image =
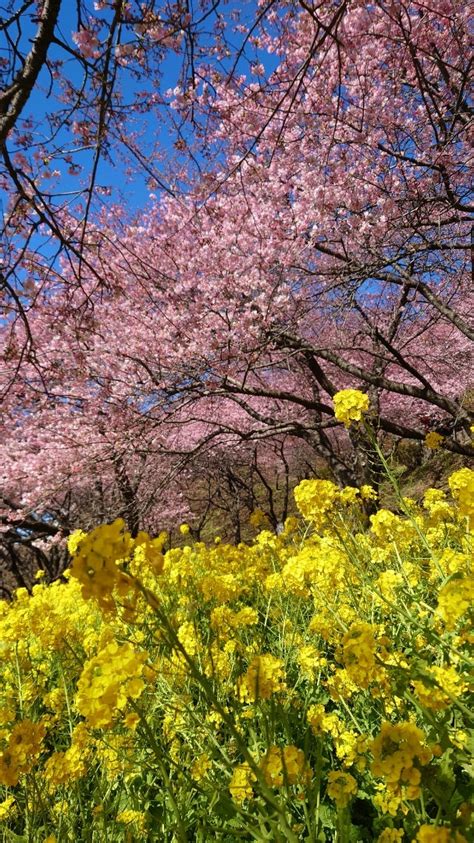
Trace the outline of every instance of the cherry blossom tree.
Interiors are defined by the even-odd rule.
[[[94,265],[89,260],[88,223],[104,205],[121,202],[134,191],[141,195],[145,187],[175,195],[192,160],[193,148],[192,133],[198,121],[189,113],[186,126],[177,110],[170,109],[170,101],[198,85],[197,61],[210,60],[218,67],[230,53],[220,0],[186,0],[182,2],[123,0],[4,0],[0,21],[0,187],[5,194],[1,228],[0,316],[8,321],[23,320],[25,335],[24,356],[35,354],[35,339],[29,329],[29,315],[51,271],[57,283],[80,286],[84,269],[94,276]],[[240,20],[246,16],[234,8],[230,17]],[[242,37],[235,48],[245,53]],[[256,12],[251,4],[250,19]],[[97,287],[103,280],[95,276]]]

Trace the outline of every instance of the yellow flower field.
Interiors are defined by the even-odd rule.
[[[63,582],[35,585],[31,595],[20,588],[13,603],[0,602],[0,826],[4,841],[265,841],[418,841],[422,843],[466,843],[474,837],[474,819],[469,805],[472,794],[472,636],[474,472],[464,468],[450,476],[450,494],[430,488],[420,502],[400,498],[397,513],[381,509],[367,519],[363,502],[375,496],[371,487],[339,489],[328,480],[304,480],[294,491],[300,516],[289,518],[280,536],[263,529],[251,544],[193,543],[184,529],[185,546],[163,552],[166,535],[130,537],[121,521],[69,537],[72,565]]]

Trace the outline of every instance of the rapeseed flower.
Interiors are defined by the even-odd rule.
[[[405,835],[403,829],[387,828],[382,831],[382,832],[377,839],[377,843],[400,843],[400,841],[403,841]]]
[[[10,787],[17,785],[22,775],[29,772],[34,766],[43,748],[43,741],[46,731],[44,722],[35,723],[28,719],[24,719],[15,725],[9,737],[6,749],[0,753],[0,784]]]
[[[60,838],[71,835],[78,797],[100,824],[115,817],[117,842],[147,836],[148,806],[156,803],[167,816],[166,770],[178,806],[186,801],[190,781],[195,795],[183,815],[185,824],[204,821],[219,834],[219,817],[206,810],[225,779],[234,805],[233,823],[240,824],[242,802],[252,799],[249,814],[258,818],[272,788],[298,788],[285,794],[289,821],[296,834],[306,833],[300,802],[311,776],[310,758],[317,762],[323,812],[331,822],[352,823],[348,806],[361,778],[361,799],[370,800],[377,815],[370,833],[384,843],[413,838],[462,843],[473,835],[472,817],[467,808],[443,807],[443,825],[418,826],[416,800],[437,800],[429,786],[441,767],[454,782],[469,753],[468,686],[464,657],[472,640],[469,614],[474,596],[474,580],[471,573],[472,536],[466,519],[471,473],[454,473],[451,479],[453,502],[441,490],[427,490],[421,505],[405,497],[402,516],[380,509],[365,530],[361,502],[376,495],[350,486],[342,490],[329,480],[303,481],[295,495],[301,511],[281,533],[263,529],[250,544],[230,545],[198,542],[164,552],[166,535],[128,537],[122,522],[72,537],[70,545],[79,572],[91,552],[95,570],[52,585],[36,582],[31,592],[20,588],[12,603],[0,602],[0,785],[15,788],[15,802],[6,791],[0,809],[5,827],[22,834],[24,805],[37,828],[57,828]],[[33,777],[50,808],[31,797]],[[156,778],[163,782],[163,796],[149,790]],[[249,747],[256,766],[238,761]],[[91,793],[100,794],[97,810],[87,805]],[[154,604],[146,601],[146,588],[157,595]]]
[[[358,788],[356,779],[350,773],[339,771],[332,771],[328,774],[327,785],[327,792],[330,798],[334,800],[339,808],[345,808],[348,804],[353,796],[357,793]]]
[[[83,597],[87,599],[91,597],[95,598],[103,610],[112,612],[115,608],[115,601],[113,595],[113,590],[116,585],[126,591],[132,584],[128,576],[121,571],[117,564],[120,560],[129,558],[133,545],[130,533],[125,530],[125,522],[121,519],[117,519],[112,524],[102,525],[71,544],[74,548],[71,575],[81,583]]]
[[[283,664],[281,660],[268,653],[255,656],[249,666],[246,673],[238,679],[237,686],[238,695],[241,700],[247,702],[255,702],[259,700],[267,700],[274,694],[282,691],[286,688]]]
[[[440,434],[434,431],[430,431],[425,437],[425,445],[429,448],[433,450],[439,449],[441,445],[445,438]]]
[[[239,803],[253,798],[254,793],[252,785],[256,781],[256,777],[250,766],[246,761],[236,767],[233,772],[229,786],[229,790],[233,799]]]
[[[112,641],[92,659],[87,662],[78,681],[76,703],[78,711],[86,718],[89,725],[98,728],[111,726],[116,715],[125,708],[129,699],[137,700],[146,686],[141,676],[147,656],[145,652],[138,652],[128,643],[119,645],[116,641]]]
[[[342,638],[342,659],[348,675],[358,687],[365,688],[378,677],[381,671],[376,662],[377,645],[375,636],[377,631],[372,625],[364,622],[352,623],[347,633]]]
[[[14,796],[8,796],[4,801],[0,802],[0,823],[14,816],[17,810],[17,806],[16,801]]]
[[[439,592],[438,599],[437,613],[443,620],[447,629],[454,629],[460,619],[472,608],[474,601],[474,576],[468,576],[460,577],[456,576],[445,584]]]
[[[367,395],[359,390],[351,389],[345,389],[338,392],[333,396],[334,408],[334,413],[337,420],[343,422],[346,428],[349,428],[353,422],[360,422],[369,409],[369,399]]]
[[[420,827],[413,843],[468,843],[467,839],[459,832],[451,829],[445,826],[437,826],[424,824]]]
[[[311,772],[303,751],[295,746],[290,745],[282,747],[271,746],[260,763],[260,767],[267,783],[271,787],[279,787],[298,784],[307,784],[311,778]]]
[[[474,471],[468,468],[462,468],[451,475],[448,480],[451,493],[457,505],[460,515],[470,517],[474,516]]]
[[[371,770],[375,776],[384,778],[388,789],[398,794],[403,786],[405,799],[415,799],[419,798],[421,791],[420,785],[421,779],[420,767],[428,764],[432,757],[432,751],[426,744],[426,739],[422,730],[410,722],[401,722],[394,724],[383,721],[379,735],[373,740],[372,746],[373,760]]]

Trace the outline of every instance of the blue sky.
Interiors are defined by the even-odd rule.
[[[102,156],[97,175],[97,185],[113,189],[111,200],[124,202],[131,213],[141,209],[149,200],[150,189],[147,185],[143,170],[130,179],[126,175],[120,158],[116,153],[111,164]],[[24,117],[31,113],[37,125],[39,137],[44,131],[46,114],[57,109],[54,93],[50,93],[50,75],[45,69],[41,75],[36,89],[23,113]],[[164,156],[176,154],[173,144],[176,138],[164,121],[160,126],[157,112],[139,116],[140,127],[147,130],[142,141],[157,140]],[[178,83],[182,62],[182,57],[170,51],[161,65],[161,92],[174,88]],[[65,42],[72,44],[71,35],[77,28],[76,4],[68,0],[62,4],[59,22],[59,29]],[[65,63],[62,71],[79,86],[83,75],[78,63],[59,47],[53,46],[49,55],[53,59],[62,59]],[[60,183],[56,189],[62,192],[75,191],[78,186],[78,178],[70,174],[63,162],[51,160],[50,169],[61,170]],[[120,81],[124,99],[135,97],[138,91],[143,88],[143,80],[134,81],[129,73],[124,73]],[[231,2],[222,7],[227,20],[237,10],[245,10],[245,17],[249,20],[257,8],[254,0],[244,3]],[[74,161],[83,165],[83,179],[90,170],[93,154],[92,150],[72,153]],[[259,55],[258,60],[263,61],[268,69],[273,69],[276,63],[275,57]],[[67,130],[62,130],[58,137],[59,141],[67,145],[69,139]],[[244,59],[239,62],[237,72],[248,72],[248,62]],[[237,33],[231,36],[237,47],[242,36]],[[229,69],[233,61],[232,57],[220,65]],[[211,34],[204,35],[204,43],[210,42]],[[258,57],[254,49],[253,58]],[[101,12],[105,15],[111,12]]]
[[[57,206],[66,203],[76,217],[80,217],[79,195],[88,182],[95,150],[91,148],[80,151],[74,148],[74,137],[69,128],[59,128],[55,140],[57,154],[51,153],[54,144],[47,142],[49,132],[48,116],[68,107],[58,99],[59,85],[57,80],[52,80],[49,70],[44,67],[33,92],[22,113],[18,129],[25,119],[31,118],[33,123],[31,131],[33,142],[27,153],[28,157],[34,156],[43,141],[48,157],[40,159],[40,174],[48,170],[59,173],[55,178],[41,180],[38,184],[41,190],[50,194],[50,203]],[[111,146],[111,161],[101,155],[97,173],[92,216],[103,205],[116,204],[123,208],[127,217],[133,217],[150,203],[150,192],[159,197],[159,187],[150,187],[145,171],[138,167],[133,175],[128,174],[118,151]],[[165,120],[159,121],[159,110],[137,116],[137,124],[143,132],[143,147],[156,140],[164,164],[158,163],[158,172],[163,171],[177,153],[174,145],[176,134]],[[229,22],[228,35],[232,46],[237,50],[245,36],[233,30],[235,13],[242,13],[241,22],[253,20],[258,5],[255,0],[240,3],[231,0],[219,7]],[[64,62],[59,72],[80,88],[83,74],[80,64],[60,46],[52,45],[48,59]],[[58,32],[63,41],[75,48],[72,35],[77,29],[77,6],[73,0],[63,0],[60,13]],[[161,74],[161,94],[178,85],[183,57],[169,50],[160,66]],[[263,54],[248,43],[247,54],[236,66],[236,73],[248,74],[250,61],[263,63],[269,72],[278,64],[276,57]],[[56,262],[57,242],[36,232],[30,244],[49,260]],[[124,100],[134,98],[147,81],[133,79],[130,73],[121,73],[120,85]],[[25,17],[22,23],[21,50],[26,53],[36,32],[36,22]],[[72,163],[82,165],[82,172],[79,176],[70,171],[70,164],[64,162],[63,149],[70,149]],[[234,64],[234,55],[219,61],[220,69],[228,72]],[[209,46],[213,37],[212,27],[201,34],[203,46]],[[5,211],[9,197],[0,193],[1,210]],[[198,154],[198,163],[204,167],[209,167],[209,162]],[[170,116],[169,104],[156,106]],[[111,16],[111,9],[100,13],[107,22]],[[0,57],[6,53],[0,32]],[[93,11],[93,0],[87,0],[85,4]],[[11,140],[9,146],[11,156],[16,152]],[[100,194],[100,188],[110,189],[110,194]],[[105,25],[100,37],[105,38],[107,33]],[[164,182],[168,183],[169,173],[164,173]],[[218,159],[214,156],[210,163],[214,166]],[[192,127],[185,130],[191,138]],[[7,11],[0,3],[0,13]],[[130,39],[130,30],[123,40]],[[70,123],[76,118],[72,111]],[[19,278],[25,277],[20,269]]]

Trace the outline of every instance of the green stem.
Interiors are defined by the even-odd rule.
[[[261,795],[269,806],[277,812],[284,834],[289,843],[298,843],[298,839],[291,829],[287,822],[284,809],[275,797],[266,783],[262,772],[250,753],[233,720],[228,714],[219,701],[209,680],[197,667],[194,661],[179,639],[167,616],[161,609],[159,599],[135,577],[134,583],[154,612],[168,636],[170,645],[179,651],[189,666],[190,673],[202,688],[207,698],[219,714],[234,738],[242,755],[259,782]]]
[[[162,759],[162,754],[159,747],[156,742],[154,734],[140,708],[133,700],[130,700],[130,704],[140,717],[140,724],[148,739],[150,745],[155,755],[157,765],[165,783],[170,802],[175,816],[178,830],[178,836],[181,843],[188,843],[188,838],[185,826],[183,822],[178,804],[175,798],[171,782]]]

